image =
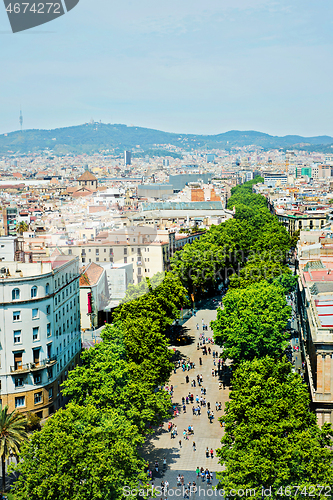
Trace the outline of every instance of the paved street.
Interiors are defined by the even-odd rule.
[[[207,337],[212,337],[212,331],[209,326],[210,321],[216,318],[216,305],[210,299],[205,307],[197,312],[196,316],[189,319],[183,325],[187,334],[193,338],[193,342],[189,345],[177,347],[182,356],[190,358],[195,364],[195,368],[185,372],[179,367],[176,374],[172,374],[169,384],[174,386],[173,402],[180,410],[180,414],[171,420],[177,426],[178,434],[175,438],[171,440],[171,434],[168,430],[168,421],[149,439],[144,448],[143,455],[149,463],[152,470],[156,459],[158,461],[161,469],[164,456],[167,461],[167,469],[164,474],[160,472],[153,478],[155,486],[159,486],[162,480],[168,480],[170,487],[176,487],[177,474],[184,474],[185,484],[195,481],[201,485],[201,478],[197,479],[195,472],[197,467],[207,469],[214,472],[214,484],[216,484],[215,472],[222,470],[215,453],[215,449],[219,447],[223,431],[218,420],[223,414],[225,403],[228,399],[229,391],[228,387],[219,389],[218,377],[212,376],[213,360],[212,354],[202,355],[202,351],[197,349],[197,343],[199,339],[199,334],[203,333],[202,324],[202,319],[208,326],[208,331],[204,332]],[[216,417],[211,424],[207,416],[207,407],[201,407],[201,416],[193,416],[191,403],[187,405],[186,414],[182,409],[182,396],[186,397],[189,393],[193,393],[194,397],[201,396],[201,387],[191,387],[191,381],[199,374],[203,376],[202,387],[206,388],[206,401],[210,403],[210,407]],[[194,433],[188,440],[183,438],[183,430],[187,429],[189,425],[193,425]],[[205,451],[207,447],[214,450],[214,458],[206,458]],[[217,350],[219,354],[222,349],[212,344],[208,344],[212,351]],[[222,402],[222,411],[216,411],[215,402]],[[186,384],[186,375],[189,375],[190,383]],[[199,365],[199,357],[202,357],[202,366]],[[193,449],[193,440],[196,445],[196,450]],[[197,330],[196,324],[199,324],[199,330]],[[178,444],[181,439],[181,446]]]

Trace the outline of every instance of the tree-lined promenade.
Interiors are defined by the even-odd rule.
[[[218,226],[214,226],[198,240],[184,248],[173,257],[172,270],[161,280],[129,288],[127,299],[116,311],[113,324],[103,330],[103,342],[82,354],[82,364],[72,371],[63,386],[63,393],[72,399],[69,405],[49,419],[40,432],[34,433],[28,442],[22,446],[20,463],[17,468],[20,474],[14,489],[17,500],[116,500],[124,498],[123,486],[127,485],[130,490],[149,484],[146,471],[147,463],[138,452],[150,434],[171,417],[171,399],[164,387],[168,382],[173,366],[169,337],[170,327],[182,308],[189,306],[190,302],[212,294],[228,280],[229,289],[212,324],[215,342],[220,346],[219,355],[233,365],[232,391],[225,407],[225,431],[218,452],[223,469],[219,474],[220,485],[225,491],[255,488],[258,499],[262,495],[259,486],[272,487],[277,498],[287,497],[286,486],[304,486],[297,494],[300,498],[311,486],[332,484],[332,453],[329,447],[331,431],[327,424],[320,430],[309,407],[309,400],[306,387],[283,355],[288,342],[286,327],[291,311],[286,302],[286,295],[296,287],[296,280],[285,263],[293,242],[286,231],[269,211],[265,197],[252,193],[252,185],[261,179],[256,180],[234,188],[228,206],[235,211],[235,217]]]

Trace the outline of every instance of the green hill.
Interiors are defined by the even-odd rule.
[[[333,144],[333,138],[328,136],[313,137],[289,136],[279,137],[253,131],[231,131],[215,135],[177,134],[139,127],[130,127],[120,124],[89,123],[82,125],[51,130],[24,130],[0,135],[0,155],[16,153],[24,154],[30,152],[39,152],[47,149],[52,150],[55,154],[78,153],[90,153],[108,150],[117,152],[138,147],[145,151],[154,149],[163,150],[163,145],[171,144],[187,150],[206,148],[212,149],[216,148],[229,149],[233,147],[238,147],[254,145],[265,149],[278,148],[309,148],[313,150],[325,150]]]

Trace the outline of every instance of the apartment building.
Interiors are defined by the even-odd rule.
[[[16,262],[3,262],[0,271],[0,300],[1,304],[0,315],[0,404],[9,406],[9,411],[17,409],[25,413],[31,411],[44,418],[51,414],[65,403],[59,387],[67,377],[68,373],[78,362],[81,348],[80,325],[79,280],[79,258],[70,256],[58,255],[45,262],[30,263]]]
[[[167,271],[169,267],[170,259],[174,253],[176,245],[175,233],[164,230],[156,230],[152,227],[139,226],[109,233],[104,237],[97,237],[95,241],[90,241],[86,243],[80,243],[58,247],[67,255],[78,257],[82,266],[86,266],[90,263],[94,262],[98,264],[113,263],[118,265],[123,264],[132,264],[133,268],[133,272],[131,282],[138,285],[144,277],[150,278],[159,272]]]

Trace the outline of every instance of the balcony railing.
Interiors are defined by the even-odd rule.
[[[18,364],[14,366],[10,366],[10,372],[13,373],[22,373],[30,371],[30,365],[29,363],[27,364],[22,364],[18,365]]]
[[[13,366],[10,366],[10,372],[13,373],[22,373],[32,371],[37,371],[46,367],[48,367],[52,366],[56,363],[57,357],[58,356],[53,356],[50,358],[45,359],[37,362]]]

